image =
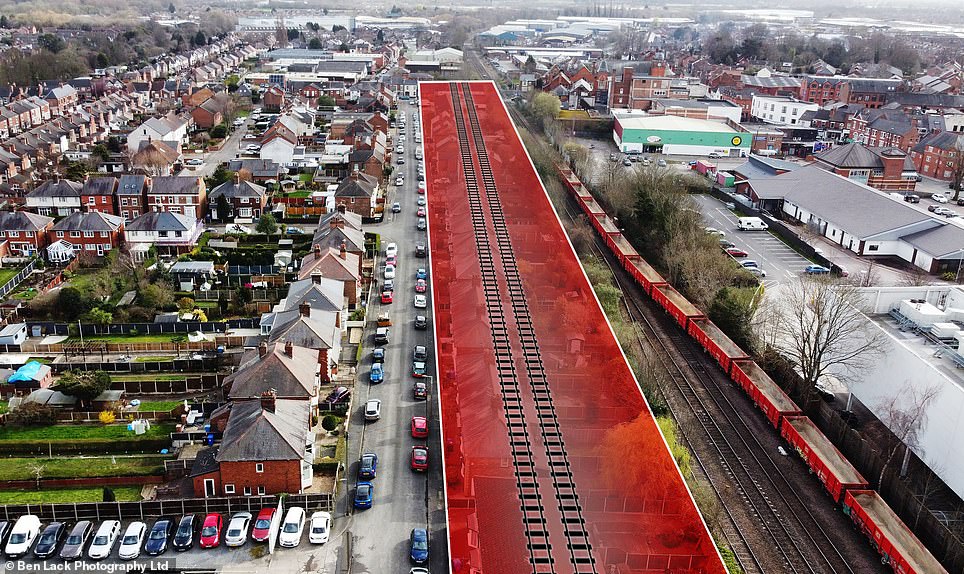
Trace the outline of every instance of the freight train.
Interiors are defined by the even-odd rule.
[[[872,546],[880,553],[882,561],[899,574],[947,574],[945,569],[903,523],[877,493],[869,489],[869,484],[781,388],[736,344],[708,319],[704,313],[670,285],[654,268],[645,261],[622,234],[618,227],[569,167],[561,163],[556,166],[568,190],[615,258],[648,296],[660,307],[719,364],[724,373],[744,390],[770,423],[795,449],[834,500],[870,540]]]

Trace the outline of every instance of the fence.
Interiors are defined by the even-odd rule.
[[[124,411],[116,415],[120,418],[127,419],[133,418],[136,419],[142,419],[157,422],[164,422],[178,420],[180,419],[180,413],[176,413],[173,411]],[[58,410],[56,413],[57,422],[66,423],[85,423],[100,422],[99,419],[100,412],[80,411],[62,411]]]
[[[232,290],[211,290],[207,291],[196,291],[192,293],[191,297],[198,301],[232,301],[235,292]],[[277,302],[287,294],[287,289],[268,288],[264,289],[258,288],[251,290],[253,301]]]
[[[0,287],[0,298],[4,297],[12,291],[28,276],[36,269],[38,260],[34,258],[12,278]]]
[[[80,329],[80,333],[87,337],[118,335],[129,335],[134,332],[140,335],[171,334],[185,334],[198,331],[209,333],[222,333],[229,329],[242,328],[258,328],[259,318],[244,318],[218,322],[211,321],[205,322],[196,321],[161,323],[115,323],[104,325],[89,323],[71,323],[41,322],[33,321],[27,322],[28,332],[32,334],[35,328],[39,328],[44,334],[67,336]]]
[[[81,478],[40,479],[40,485],[44,488],[73,488],[107,486],[123,486],[153,484],[160,484],[164,482],[164,477],[157,475],[144,475],[138,476],[91,477]],[[37,489],[37,481],[32,479],[26,480],[0,480],[0,489]]]
[[[279,496],[258,496],[217,497],[197,499],[177,499],[149,501],[47,504],[19,504],[3,505],[0,514],[3,520],[11,521],[28,514],[36,515],[42,521],[57,521],[100,520],[113,519],[127,521],[140,520],[167,515],[219,513],[225,515],[246,511],[255,515],[264,507],[278,507]],[[328,493],[315,494],[295,494],[285,495],[285,505],[289,507],[296,506],[304,508],[309,512],[319,510],[332,511],[334,494]]]
[[[241,353],[235,353],[228,355],[220,355],[216,358],[190,359],[175,359],[171,361],[129,362],[88,361],[63,363],[48,363],[54,373],[59,373],[69,370],[94,371],[99,370],[114,374],[134,374],[165,373],[215,371],[221,367],[240,360]],[[11,363],[0,363],[0,368],[16,369],[23,365],[23,361]],[[221,356],[227,356],[229,360],[221,361]]]

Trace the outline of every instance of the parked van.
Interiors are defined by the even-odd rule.
[[[33,544],[39,533],[41,525],[40,519],[34,515],[24,515],[17,520],[11,532],[5,548],[6,555],[10,558],[18,558],[27,554]]]
[[[741,217],[738,221],[738,229],[745,231],[756,230],[768,230],[768,225],[763,220],[758,217]]]

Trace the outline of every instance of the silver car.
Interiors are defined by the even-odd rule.
[[[225,545],[229,547],[235,547],[244,545],[247,540],[248,531],[252,518],[252,514],[248,512],[239,512],[234,514],[227,526],[224,537]]]

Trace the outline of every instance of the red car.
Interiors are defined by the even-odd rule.
[[[420,194],[425,194],[425,188],[420,186],[417,189],[417,193]]]
[[[415,286],[415,293],[425,293],[427,289],[427,285],[425,279],[417,279]]]
[[[411,434],[413,438],[424,438],[428,436],[427,418],[417,416],[411,418]]]
[[[381,295],[381,304],[391,304],[393,301],[393,291],[383,291]]]
[[[397,266],[397,256],[393,256],[386,257],[385,263],[386,265]]]
[[[417,217],[425,217],[426,215],[426,211],[425,207],[419,207],[417,211]]]
[[[733,257],[747,257],[748,253],[740,249],[735,247],[725,249],[727,254]]]
[[[428,468],[428,447],[421,445],[412,446],[411,461],[411,469],[417,471],[426,471]]]
[[[213,548],[219,546],[220,542],[221,534],[223,527],[223,519],[221,515],[216,513],[210,513],[205,516],[202,526],[199,544],[201,548]]]
[[[413,386],[414,399],[419,400],[427,400],[427,396],[428,392],[426,383],[423,381],[416,381]]]
[[[259,512],[255,521],[251,536],[254,541],[261,542],[265,542],[268,540],[270,533],[270,525],[276,511],[276,508],[266,507]]]

